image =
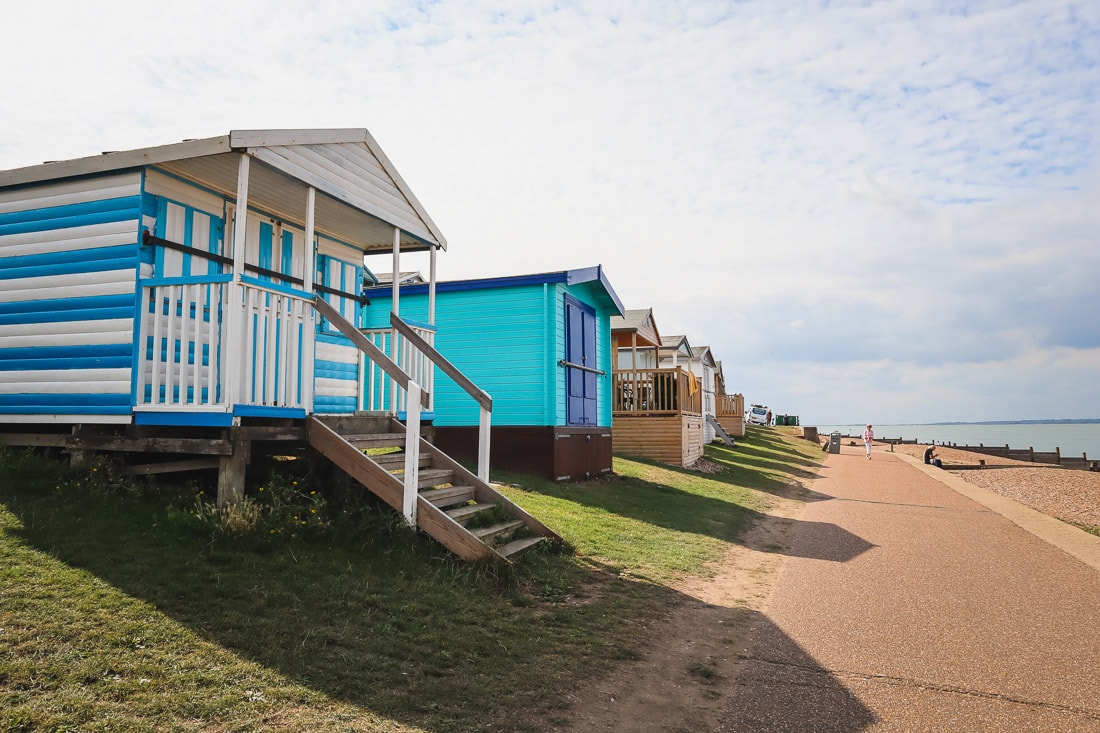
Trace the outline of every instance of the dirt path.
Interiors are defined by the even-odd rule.
[[[741,544],[731,546],[711,578],[692,578],[674,588],[682,594],[682,603],[673,611],[641,660],[625,665],[570,698],[570,725],[558,730],[636,733],[696,733],[714,730],[736,684],[741,660],[761,609],[770,592],[783,557],[775,551],[787,547],[796,516],[804,506],[800,498],[807,492],[799,485],[793,485],[787,497],[775,497],[767,517],[744,533]]]

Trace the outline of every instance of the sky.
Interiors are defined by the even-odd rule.
[[[0,169],[226,134],[237,128],[368,128],[449,241],[438,268],[440,279],[493,277],[601,266],[626,308],[651,308],[662,335],[683,334],[721,359],[728,390],[812,425],[1100,417],[1100,4],[1092,0],[674,2],[670,0],[470,0],[409,3],[369,0],[34,2],[5,7],[0,40]],[[427,271],[427,264],[408,257],[402,266]],[[390,264],[368,258],[368,267],[384,273]]]

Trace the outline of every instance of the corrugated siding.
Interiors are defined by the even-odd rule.
[[[11,422],[29,421],[52,416],[82,416],[86,420],[117,421],[130,414],[138,253],[138,229],[143,214],[140,173],[129,173],[0,192],[0,373],[0,420]]]
[[[341,144],[278,146],[255,149],[256,156],[307,182],[324,182],[323,190],[412,234],[430,241],[436,240],[414,209],[367,147],[360,143]]]

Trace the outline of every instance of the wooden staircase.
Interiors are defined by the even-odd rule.
[[[735,445],[735,443],[733,439],[715,417],[707,413],[706,418],[708,422],[712,427],[717,435],[721,438],[726,445],[731,447]]]
[[[465,560],[505,560],[544,542],[562,543],[559,536],[507,498],[422,438],[419,445],[416,508],[416,526]],[[316,416],[308,419],[309,444],[397,511],[403,511],[405,459],[405,425],[392,417]]]

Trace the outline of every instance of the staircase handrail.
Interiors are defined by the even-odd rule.
[[[492,407],[492,397],[479,387],[432,345],[415,331],[411,326],[398,315],[390,312],[390,322],[393,328],[400,333],[418,349],[423,353],[481,406],[491,411]]]
[[[421,390],[421,386],[368,339],[340,313],[322,298],[316,295],[311,299],[315,309],[385,372],[391,378],[406,391],[409,398],[406,413],[405,460],[403,479],[403,513],[409,526],[417,528],[417,501],[419,486],[420,409],[430,404],[430,394]]]
[[[385,353],[372,343],[352,324],[345,319],[342,314],[334,308],[322,298],[315,295],[312,302],[318,313],[330,321],[337,330],[350,340],[374,362],[392,379],[407,392],[414,382],[411,376],[395,363]],[[425,391],[421,391],[421,404],[425,409],[429,405],[430,395]]]
[[[489,479],[489,449],[491,427],[492,397],[470,380],[467,376],[421,336],[406,322],[398,315],[390,311],[390,323],[394,330],[398,332],[410,343],[422,352],[433,364],[439,368],[478,403],[480,407],[478,465],[478,478],[487,483]]]

